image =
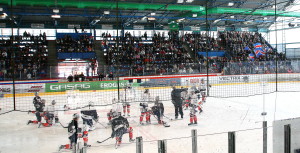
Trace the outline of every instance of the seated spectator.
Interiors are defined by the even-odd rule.
[[[67,78],[68,82],[73,82],[73,77],[71,73]]]

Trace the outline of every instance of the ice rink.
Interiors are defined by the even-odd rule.
[[[208,97],[206,102],[203,106],[204,113],[198,114],[198,126],[188,126],[189,120],[189,110],[184,110],[184,120],[171,120],[164,118],[170,125],[168,128],[158,125],[156,119],[151,116],[152,124],[143,126],[139,125],[139,117],[140,113],[138,103],[133,103],[131,109],[131,115],[128,119],[133,129],[134,137],[142,136],[143,142],[144,153],[152,153],[157,152],[157,140],[167,139],[167,153],[192,153],[191,142],[191,129],[197,129],[198,135],[198,152],[211,153],[223,153],[228,152],[228,131],[236,131],[236,152],[241,153],[261,153],[263,148],[262,131],[262,121],[268,121],[268,153],[273,153],[272,134],[272,121],[277,120],[298,117],[300,117],[300,105],[299,101],[300,97],[300,92],[279,92],[245,97],[226,98]],[[67,129],[58,124],[51,127],[44,127],[38,128],[35,124],[26,125],[27,121],[35,119],[35,115],[17,111],[5,114],[0,116],[0,153],[36,153],[36,152],[49,153],[57,152],[60,145],[68,143],[68,138]],[[114,153],[134,153],[136,150],[136,143],[129,143],[129,139],[128,134],[123,135],[123,144],[117,149],[114,148],[115,139],[110,139],[105,142],[100,144],[95,141],[99,140],[103,140],[111,135],[111,127],[106,125],[108,124],[106,114],[112,106],[103,106],[101,107],[93,107],[90,109],[96,109],[100,118],[100,123],[108,127],[105,127],[97,123],[94,131],[89,132],[89,144],[93,146],[87,149],[87,153],[97,153],[101,152]],[[68,111],[59,111],[59,118],[61,122],[65,127],[71,121],[73,113],[80,113],[81,109]],[[165,108],[165,115],[169,118],[174,118],[174,107],[171,101],[163,101]],[[75,98],[79,103],[99,98],[103,101],[101,94],[84,97],[84,95],[77,94]],[[41,95],[42,98],[51,99],[57,99],[58,105],[63,101],[69,100],[66,95],[55,96],[47,95]],[[162,98],[169,96],[164,90],[168,90],[168,94],[171,89],[150,89],[153,95],[161,95]],[[24,97],[22,102],[30,101],[28,107],[31,106],[33,97]],[[221,91],[226,86],[211,88],[212,92]],[[226,87],[234,90],[238,90],[242,88],[234,89],[234,86]],[[268,112],[265,117],[260,114],[263,112]],[[67,149],[60,152],[72,152]],[[261,89],[261,86],[256,87]],[[294,85],[300,87],[298,84]],[[248,87],[242,86],[246,89]]]

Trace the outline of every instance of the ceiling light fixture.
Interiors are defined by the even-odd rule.
[[[106,15],[110,14],[110,11],[104,11],[105,16]]]
[[[55,18],[56,19],[61,18],[61,16],[56,14],[55,15],[51,15],[51,18]]]
[[[191,3],[195,0],[186,0],[186,3]]]
[[[150,14],[152,15],[150,16],[155,16],[157,14],[154,12]]]
[[[235,4],[233,2],[229,2],[228,5],[229,6],[233,6]]]
[[[59,9],[53,9],[53,13],[59,13]]]

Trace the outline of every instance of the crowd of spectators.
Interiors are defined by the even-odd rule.
[[[57,52],[93,52],[94,50],[94,40],[93,36],[86,35],[79,35],[79,37],[74,38],[70,35],[66,34],[63,38],[57,38],[56,40],[56,44]]]
[[[155,33],[150,42],[149,41],[145,41],[140,37],[134,37],[129,33],[125,33],[125,37],[121,38],[119,48],[118,50],[116,43],[102,43],[102,48],[106,49],[107,53],[106,60],[108,65],[113,65],[115,66],[122,63],[121,67],[126,70],[130,70],[135,74],[141,75],[143,73],[154,71],[160,74],[164,74],[169,71],[178,71],[186,69],[186,65],[193,62],[190,56],[187,52],[183,47],[177,33],[171,33],[169,38],[164,37],[161,33]],[[143,36],[145,37],[145,33]]]
[[[279,61],[286,61],[285,55],[282,53],[277,53],[266,41],[259,33],[241,32],[232,31],[228,32],[219,32],[216,38],[205,36],[207,35],[199,33],[191,34],[185,34],[180,39],[177,32],[169,33],[167,38],[162,34],[156,32],[150,40],[151,42],[143,40],[142,37],[148,36],[145,34],[140,37],[133,37],[130,33],[126,33],[124,38],[120,38],[119,47],[118,51],[115,42],[103,41],[102,46],[107,52],[106,60],[108,65],[114,65],[116,70],[116,66],[119,62],[119,69],[131,72],[131,75],[171,74],[198,73],[206,73],[207,69],[211,73],[238,74],[275,73],[274,65],[276,56]],[[189,55],[192,54],[182,47],[186,43],[190,49],[194,51],[193,53],[200,51],[224,51],[227,53],[222,57],[212,57],[208,58],[201,56],[194,59]],[[261,43],[266,54],[252,59],[248,58],[250,53],[254,54],[254,43]],[[280,73],[293,71],[290,65],[282,63],[284,68],[277,69]],[[208,69],[206,68],[208,64]]]
[[[0,81],[7,80],[12,80],[13,76],[16,80],[37,79],[42,78],[46,76],[48,54],[46,37],[45,33],[41,34],[38,36],[34,36],[29,33],[25,31],[22,36],[13,36],[8,39],[4,39],[0,40],[0,54],[1,52],[0,61]]]
[[[220,38],[215,38],[206,36],[206,34],[196,33],[190,34],[186,33],[182,38],[183,41],[187,43],[188,43],[189,47],[193,49],[195,51],[205,52],[206,50],[211,51],[219,51],[224,50],[223,46],[219,44],[221,43]]]

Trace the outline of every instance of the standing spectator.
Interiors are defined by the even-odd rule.
[[[104,75],[105,74],[101,73],[99,75],[99,81],[102,81],[104,79]]]
[[[173,91],[172,89],[171,95],[172,103],[174,104],[175,110],[175,119],[178,119],[178,112],[180,113],[181,117],[182,119],[183,117],[182,104],[181,93],[182,91],[186,91],[188,90],[187,88],[181,89],[176,89],[175,85],[174,87],[173,85]]]
[[[90,64],[88,62],[86,66],[86,72],[88,78],[89,76]]]
[[[77,71],[74,76],[74,80],[75,82],[79,81],[79,74],[78,76]]]
[[[85,81],[85,77],[82,71],[81,74],[79,76],[81,79],[81,81]]]
[[[111,73],[107,76],[111,79],[109,80],[112,80],[114,79],[114,76],[112,72],[109,72]]]
[[[92,62],[91,65],[92,72],[92,76],[94,76],[95,72],[95,62]]]

